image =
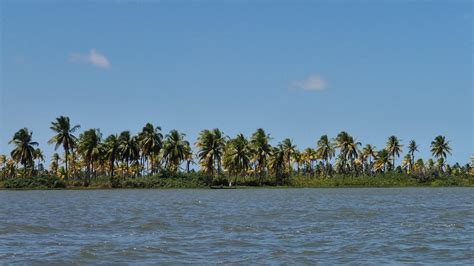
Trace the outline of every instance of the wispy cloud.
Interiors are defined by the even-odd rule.
[[[106,56],[100,53],[94,49],[91,49],[89,53],[83,54],[79,53],[75,53],[71,54],[70,60],[73,62],[85,63],[90,64],[97,67],[106,69],[110,67],[110,63]]]
[[[313,74],[314,75],[310,75],[308,78],[301,80],[297,81],[293,81],[289,86],[293,89],[305,90],[310,91],[320,91],[326,89],[326,82],[323,77],[322,77],[318,74]]]

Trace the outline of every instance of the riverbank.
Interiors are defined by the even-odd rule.
[[[359,187],[450,187],[454,186],[463,187],[474,187],[474,177],[470,176],[443,176],[428,180],[421,180],[416,177],[403,174],[393,173],[389,173],[372,176],[347,176],[319,177],[293,176],[277,183],[274,178],[267,178],[259,179],[255,177],[231,178],[233,186],[240,188],[314,188]],[[0,189],[122,189],[144,188],[155,189],[194,188],[208,189],[211,186],[228,186],[228,182],[226,177],[219,177],[211,178],[199,175],[188,174],[174,177],[151,176],[122,178],[124,177],[100,177],[94,178],[87,182],[80,180],[73,180],[65,181],[56,177],[49,176],[33,177],[19,177],[0,181]]]

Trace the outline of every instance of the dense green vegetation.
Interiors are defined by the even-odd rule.
[[[269,143],[273,139],[262,129],[258,129],[249,137],[239,134],[233,138],[227,136],[219,129],[203,130],[194,144],[196,153],[184,134],[174,129],[164,136],[160,128],[148,123],[136,136],[126,131],[103,138],[99,129],[88,129],[76,136],[80,125],[72,125],[68,117],[61,116],[51,123],[52,137],[48,142],[64,152],[62,157],[57,153],[53,154],[48,168],[44,167],[44,156],[37,142],[33,141],[33,134],[26,127],[16,132],[10,142],[13,146],[10,156],[0,155],[0,188],[77,188],[82,187],[105,188],[169,188],[174,187],[193,188],[214,185],[266,186],[325,187],[352,186],[413,186],[422,185],[445,186],[451,185],[472,186],[474,182],[473,159],[470,164],[446,164],[446,157],[451,154],[451,146],[444,136],[438,136],[429,144],[432,157],[425,160],[415,157],[420,146],[413,140],[409,141],[406,153],[398,166],[395,161],[402,155],[404,146],[396,136],[390,136],[382,150],[370,144],[364,146],[344,130],[332,139],[325,134],[315,141],[315,146],[300,151],[290,139],[285,139],[273,146]],[[199,170],[192,169],[191,165],[197,163]]]

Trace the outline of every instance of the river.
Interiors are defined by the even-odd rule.
[[[91,264],[100,263],[115,264],[154,263],[238,263],[242,264],[259,263],[279,264],[348,263],[354,262],[375,264],[424,262],[429,263],[472,263],[474,259],[474,188],[338,188],[334,189],[247,189],[225,190],[188,189],[184,190],[76,190],[40,191],[0,191],[0,263],[68,263]]]

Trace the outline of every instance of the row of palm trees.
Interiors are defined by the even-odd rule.
[[[117,176],[131,176],[152,175],[162,172],[174,173],[181,171],[191,172],[190,167],[196,157],[201,172],[209,176],[256,176],[261,182],[266,176],[274,176],[279,183],[284,183],[287,178],[293,175],[301,175],[330,177],[335,174],[352,175],[372,174],[393,171],[415,174],[434,169],[440,172],[450,172],[452,167],[446,164],[445,159],[451,152],[451,147],[444,136],[438,136],[431,143],[431,154],[438,159],[436,163],[430,158],[425,164],[421,158],[415,160],[415,154],[420,146],[412,139],[408,145],[408,152],[403,158],[401,165],[397,166],[395,160],[401,156],[403,146],[396,136],[389,136],[385,148],[378,150],[370,143],[364,146],[348,133],[342,130],[333,140],[324,134],[316,143],[316,147],[299,151],[291,139],[285,139],[273,147],[269,142],[273,139],[262,128],[258,129],[248,138],[239,133],[235,138],[229,138],[220,129],[202,130],[195,144],[197,151],[194,155],[190,144],[185,138],[185,134],[173,130],[164,136],[160,127],[147,123],[137,135],[133,135],[128,131],[110,135],[104,139],[99,129],[89,129],[76,136],[80,126],[71,124],[69,117],[61,116],[52,122],[50,128],[55,135],[47,142],[55,146],[55,150],[62,148],[64,154],[62,158],[55,152],[48,171],[66,178],[82,178],[88,181],[99,175]],[[16,132],[10,142],[14,147],[11,153],[11,161],[9,165],[6,156],[0,157],[0,166],[6,172],[13,171],[15,165],[22,165],[25,174],[31,175],[42,168],[40,162],[45,160],[43,154],[37,147],[38,143],[33,141],[32,134],[26,127]]]

